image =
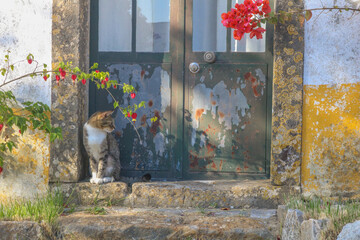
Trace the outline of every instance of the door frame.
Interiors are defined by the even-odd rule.
[[[283,23],[278,23],[274,32],[274,68],[269,72],[273,72],[273,79],[271,139],[271,166],[270,177],[273,185],[299,185],[301,172],[302,132],[302,108],[303,98],[302,93],[304,53],[304,27],[294,18],[291,22]],[[86,160],[83,155],[82,138],[82,127],[87,118],[82,114],[88,110],[87,90],[78,86],[74,86],[72,91],[59,89],[53,76],[52,83],[52,97],[51,101],[52,117],[52,123],[61,126],[72,126],[71,130],[72,134],[66,134],[67,144],[62,144],[56,141],[50,144],[50,157],[49,182],[76,182],[84,178],[84,173],[87,168],[83,165]],[[66,3],[59,0],[53,0],[52,47],[52,61],[55,65],[59,60],[68,61],[78,64],[85,69],[89,66],[90,53],[89,42],[92,46],[95,42],[90,40],[90,22],[94,21],[92,13],[90,15],[90,5],[99,0],[81,1],[74,3],[69,7]],[[286,0],[276,0],[274,11],[290,11],[304,8],[303,1],[290,2]],[[64,100],[64,96],[72,103],[70,111],[66,111],[67,104]],[[177,106],[175,115],[183,110]],[[298,96],[295,102],[289,97]],[[294,54],[289,55],[289,48]],[[71,46],[63,43],[72,43]],[[291,68],[291,74],[287,71]],[[64,110],[59,112],[59,108]],[[65,134],[69,131],[65,129]]]

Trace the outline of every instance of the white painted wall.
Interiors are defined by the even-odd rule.
[[[329,12],[313,11],[312,19],[305,24],[305,44],[304,67],[304,85],[310,85],[356,83],[360,81],[360,14],[352,16],[352,12],[347,12],[337,13],[337,11]],[[323,6],[330,7],[336,5],[340,7],[344,6],[360,8],[360,0],[305,0],[305,9],[317,8]]]
[[[0,0],[0,58],[2,60],[7,50],[11,51],[11,59],[15,61],[25,59],[28,53],[32,53],[37,61],[48,64],[51,68],[51,61],[52,9],[52,0]],[[41,77],[34,79],[29,78],[11,85],[9,87],[21,101],[40,101],[49,105],[51,104],[51,84],[49,79],[46,83]],[[34,63],[30,65],[26,62],[14,66],[18,69],[14,71],[13,77],[19,76],[33,69],[35,65]],[[0,84],[2,81],[2,76],[0,76]],[[0,66],[4,62],[0,61]]]

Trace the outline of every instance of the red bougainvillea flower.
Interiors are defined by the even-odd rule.
[[[113,85],[113,88],[116,89],[117,87],[117,85]]]
[[[269,16],[269,14],[271,11],[269,0],[246,0],[241,4],[235,4],[235,8],[233,8],[228,12],[221,15],[222,20],[221,21],[224,26],[228,28],[234,28],[233,34],[234,40],[241,40],[245,33],[249,33],[251,38],[255,37],[255,35],[257,39],[263,39],[262,35],[266,30],[261,27],[261,21]]]
[[[110,80],[109,79],[108,77],[105,77],[105,80],[106,82]]]
[[[254,29],[250,34],[250,38],[252,39],[255,35],[257,39],[262,39],[262,35],[266,30],[262,28],[258,27],[260,28]]]
[[[57,76],[55,77],[57,82],[60,80],[60,76],[59,75],[55,75]]]
[[[101,84],[105,85],[106,81],[104,79],[103,81],[102,79]]]
[[[75,81],[77,77],[74,73],[71,77],[73,81],[74,80]]]
[[[131,115],[132,119],[136,119],[137,117],[137,113],[134,113]]]
[[[136,96],[136,94],[135,93],[131,93],[130,95],[133,100]]]
[[[85,85],[86,83],[86,79],[82,79],[82,84]]]
[[[32,61],[34,61],[30,58],[27,60],[29,64],[32,64]]]
[[[2,124],[0,124],[0,132],[2,130],[4,125]]]
[[[128,112],[127,115],[127,117],[131,117],[130,112]]]
[[[20,129],[19,131],[20,135],[22,133]]]
[[[43,78],[46,82],[48,78],[48,76],[46,75],[44,75]]]
[[[99,70],[94,71],[97,73],[99,73]]]
[[[0,169],[0,175],[3,171],[3,168],[1,166]]]

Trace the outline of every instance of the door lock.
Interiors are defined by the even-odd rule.
[[[204,61],[208,63],[214,63],[216,59],[215,53],[213,52],[207,51],[209,52],[205,52],[204,57]]]
[[[200,71],[200,67],[198,63],[194,62],[192,62],[191,64],[190,62],[189,68],[190,72],[196,74],[194,73],[198,73]]]

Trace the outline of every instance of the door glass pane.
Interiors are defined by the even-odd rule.
[[[263,35],[263,39],[259,39],[259,40],[255,37],[252,39],[250,39],[249,34],[245,34],[243,38],[239,41],[234,39],[235,38],[231,37],[231,51],[234,52],[263,52],[265,51],[265,47],[266,31]],[[242,4],[245,0],[232,0],[232,5],[230,6],[234,7],[236,3]],[[260,26],[263,28],[266,28],[264,23]],[[232,32],[231,36],[233,36],[233,29]]]
[[[227,0],[194,0],[193,3],[193,51],[211,51],[222,52],[226,51],[226,29],[221,23],[221,14],[227,11]]]
[[[169,52],[170,26],[170,0],[137,0],[136,37],[136,52]]]
[[[131,51],[131,42],[132,30],[131,26],[132,22],[132,0],[99,0],[99,44],[99,51],[111,51],[118,52]]]

